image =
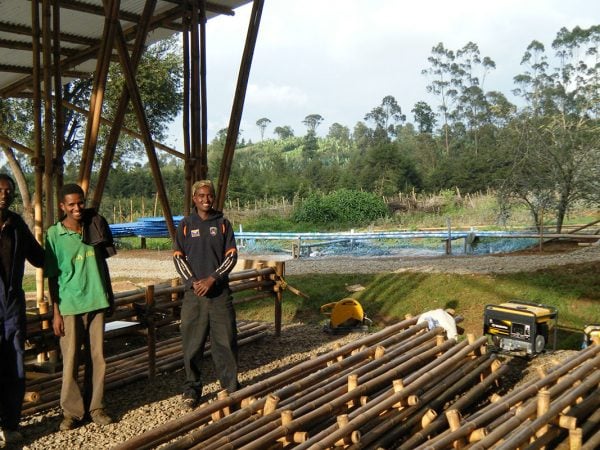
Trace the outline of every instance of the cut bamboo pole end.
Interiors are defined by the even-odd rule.
[[[421,428],[425,428],[426,427],[438,417],[436,411],[432,409],[428,409],[423,415],[421,419]]]
[[[24,398],[24,402],[38,403],[41,399],[39,392],[33,391],[27,391],[29,392],[25,392]]]
[[[382,346],[380,346],[378,345],[375,350],[374,359],[376,360],[382,358],[385,354],[385,348]]]
[[[263,416],[266,416],[274,412],[277,408],[280,399],[276,396],[271,394],[269,394],[265,400],[265,404],[263,408]]]
[[[256,397],[252,396],[251,396],[241,400],[240,404],[241,408],[244,408],[251,405],[252,404],[257,401]]]
[[[573,430],[577,428],[577,418],[572,416],[562,415],[558,417],[558,426],[565,429],[569,430]]]
[[[471,432],[468,439],[469,443],[473,443],[481,441],[486,435],[487,433],[485,429],[486,428],[478,428]]]
[[[580,450],[582,449],[583,439],[583,432],[582,428],[575,428],[577,429],[569,430],[569,438],[568,436],[569,448],[571,450]]]
[[[393,392],[396,393],[401,392],[404,388],[404,384],[402,379],[396,379],[392,381]],[[394,408],[398,408],[399,409],[403,407],[404,407],[404,402],[400,401],[393,405]]]
[[[347,392],[351,392],[351,391],[356,389],[358,385],[358,375],[356,374],[351,374],[348,376],[347,383]],[[349,409],[354,407],[355,405],[355,401],[356,400],[352,399],[347,402],[347,406]]]
[[[537,399],[537,418],[541,417],[548,412],[550,405],[551,398],[549,390],[543,388],[538,392]],[[547,424],[538,429],[534,436],[540,437],[545,434],[548,430],[548,426]]]
[[[348,425],[349,421],[348,416],[347,414],[343,414],[336,417],[336,421],[339,429],[341,429],[347,425]],[[351,444],[352,442],[351,436],[346,436],[336,441],[335,446],[344,447]]]

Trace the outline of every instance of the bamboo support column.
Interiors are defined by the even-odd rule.
[[[155,290],[153,285],[146,286],[145,297],[146,311],[147,331],[148,353],[148,378],[152,381],[156,375],[156,329],[154,321],[154,307],[155,301],[154,294]]]
[[[192,178],[191,168],[190,131],[190,38],[191,28],[190,15],[186,14],[182,19],[184,30],[182,34],[183,68],[183,106],[182,117],[183,121],[182,125],[184,152],[184,175],[185,179],[184,190],[184,215],[189,215],[192,202],[191,196]],[[185,6],[189,9],[191,8],[191,0],[186,0]]]
[[[86,194],[90,186],[90,180],[94,158],[96,151],[100,126],[100,119],[106,86],[109,65],[117,26],[120,8],[120,0],[104,0],[105,18],[102,42],[98,56],[92,92],[92,96],[90,100],[90,113],[87,123],[79,175],[79,183]]]
[[[42,35],[43,77],[44,133],[44,193],[46,191],[45,230],[54,222],[53,182],[54,172],[53,117],[52,86],[52,50],[51,17],[51,7],[50,0],[43,0],[42,5]]]
[[[122,129],[130,98],[127,86],[123,86],[109,135],[100,170],[92,204],[95,208],[99,207],[108,176],[115,153],[120,133]],[[132,71],[136,72],[143,53],[146,50],[144,45],[148,34],[150,22],[156,5],[156,0],[147,0],[137,29],[135,41],[131,59]],[[103,119],[100,116],[99,120]]]
[[[58,201],[59,191],[63,184],[64,160],[64,131],[65,125],[62,104],[63,97],[62,78],[62,71],[60,61],[61,40],[60,35],[61,26],[60,23],[60,4],[57,2],[53,2],[52,18],[53,20],[53,42],[54,92],[55,137],[55,144],[53,164],[53,170],[55,183],[54,190]],[[48,193],[48,199],[52,198],[51,189]]]
[[[124,71],[126,84],[128,88],[131,101],[145,146],[148,159],[161,203],[163,208],[163,212],[170,235],[173,239],[176,232],[169,203],[161,173],[160,166],[157,158],[150,131],[150,129],[144,109],[140,93],[135,78],[122,28],[118,22],[117,25],[116,42],[121,65]]]
[[[254,0],[243,54],[235,93],[230,118],[228,129],[219,176],[217,194],[215,205],[216,209],[222,210],[225,204],[227,186],[232,165],[233,157],[238,138],[240,124],[250,71],[254,50],[256,44],[261,17],[264,4],[264,0]]]
[[[40,82],[41,84],[40,39],[40,35],[39,0],[32,0],[31,4],[32,12],[32,51],[33,59],[32,63],[33,89],[33,123],[34,135],[32,164],[35,171],[34,212],[34,236],[39,243],[43,242],[43,212],[42,208],[43,200],[43,172],[44,170],[42,156],[42,118],[41,95]],[[38,306],[42,305],[44,301],[43,293],[44,289],[43,274],[42,269],[36,269],[36,298]]]
[[[201,119],[200,130],[200,157],[198,179],[206,179],[208,175],[208,131],[207,102],[208,98],[207,93],[207,82],[206,77],[207,73],[206,54],[206,0],[200,0],[199,9],[199,19],[200,57],[199,73],[200,87],[200,104],[201,108],[200,115]]]
[[[190,0],[190,67],[191,71],[190,90],[190,124],[191,146],[191,159],[192,165],[190,168],[193,180],[197,180],[201,174],[200,166],[201,164],[201,110],[200,87],[200,47],[199,24],[200,20],[198,8],[198,0]]]

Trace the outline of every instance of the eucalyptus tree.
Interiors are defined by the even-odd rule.
[[[433,132],[437,121],[435,113],[432,109],[430,105],[423,101],[420,101],[416,103],[411,111],[413,113],[415,122],[416,122],[419,133],[423,133],[431,135]]]
[[[340,124],[336,122],[329,127],[327,137],[338,141],[345,144],[349,144],[351,140],[350,132],[349,128]]]
[[[321,115],[317,114],[310,114],[306,116],[302,122],[307,128],[307,130],[310,134],[310,132],[316,133],[316,128],[322,123],[324,119]]]
[[[264,140],[264,133],[267,127],[271,122],[271,120],[265,117],[261,118],[262,119],[257,120],[256,124],[259,128],[261,137],[261,141]]]
[[[289,125],[285,125],[283,126],[279,126],[275,127],[274,132],[281,140],[286,139],[290,137],[294,137],[294,131]]]
[[[483,126],[490,123],[490,109],[484,89],[485,80],[488,73],[496,67],[495,62],[488,57],[482,57],[476,43],[470,42],[456,52],[456,63],[453,67],[453,80],[458,92],[455,110],[452,113],[454,121],[463,123],[472,141],[475,155],[479,154],[479,135]]]
[[[422,74],[428,76],[430,82],[426,88],[427,92],[439,97],[440,101],[439,110],[442,117],[442,130],[444,139],[446,154],[450,154],[450,131],[449,133],[450,112],[458,94],[452,74],[456,68],[455,58],[455,53],[451,50],[445,48],[444,44],[440,42],[431,49],[432,55],[428,57],[429,68],[422,70]]]
[[[364,120],[371,121],[375,124],[374,135],[376,140],[381,140],[381,142],[390,141],[392,137],[395,137],[395,130],[397,125],[406,122],[406,117],[402,112],[401,108],[394,97],[390,95],[383,97],[381,104],[372,109],[370,112],[365,115]]]
[[[479,137],[481,129],[492,121],[490,107],[484,87],[486,77],[496,66],[495,62],[489,57],[481,55],[479,48],[475,43],[469,42],[457,51],[446,49],[442,42],[432,48],[432,54],[428,59],[430,67],[421,71],[431,79],[426,91],[437,96],[440,100],[439,110],[442,117],[442,130],[445,142],[446,154],[450,154],[451,144],[451,132],[454,131],[458,136],[463,135],[472,148],[475,155],[479,154]]]
[[[600,26],[594,26],[587,29],[576,27],[571,30],[564,28],[560,30],[552,44],[555,54],[556,67],[551,68],[544,46],[536,40],[529,45],[522,61],[527,70],[515,78],[518,88],[516,93],[525,99],[527,105],[520,116],[517,126],[519,131],[514,140],[514,166],[505,184],[505,192],[523,201],[529,206],[533,216],[539,218],[541,209],[553,208],[556,216],[557,230],[561,230],[566,214],[574,201],[587,200],[599,205],[600,152],[598,142],[599,133],[600,63]]]

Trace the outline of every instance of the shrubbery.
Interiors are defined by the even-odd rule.
[[[361,191],[341,189],[326,195],[315,193],[310,194],[293,212],[292,217],[293,222],[305,222],[322,225],[345,225],[358,226],[365,225],[377,219],[385,217],[388,213],[388,209],[383,199],[374,194]]]

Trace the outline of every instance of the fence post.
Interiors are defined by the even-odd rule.
[[[451,224],[451,220],[448,216],[447,219],[447,224],[448,234],[446,242],[446,254],[451,256],[452,252],[452,237]]]

